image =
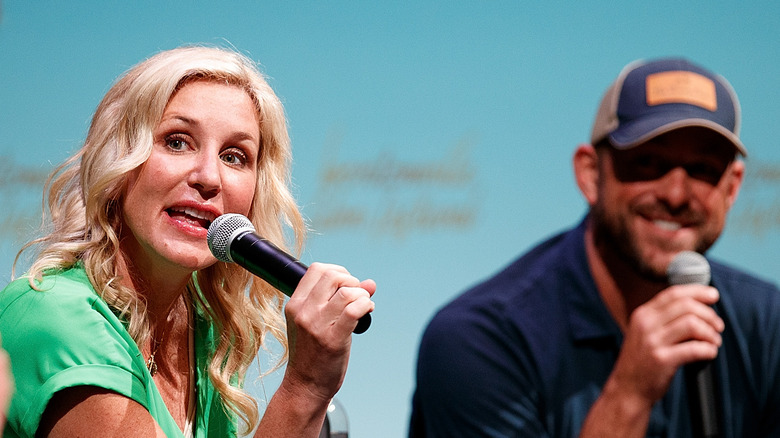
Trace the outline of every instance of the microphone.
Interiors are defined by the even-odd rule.
[[[718,408],[712,361],[701,361],[685,365],[684,371],[694,436],[698,438],[714,438],[722,436],[719,421]],[[671,285],[692,284],[708,285],[711,277],[709,263],[701,254],[691,251],[684,251],[675,256],[667,269],[668,280]]]
[[[256,234],[254,227],[250,220],[241,214],[229,213],[220,216],[213,221],[208,230],[207,237],[208,246],[213,255],[219,260],[225,262],[234,262],[266,281],[275,288],[290,297],[308,268],[307,266],[272,243]],[[371,315],[368,313],[359,319],[358,324],[352,332],[358,334],[365,332],[371,324]]]

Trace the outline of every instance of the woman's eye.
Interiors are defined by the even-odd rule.
[[[225,162],[232,165],[243,165],[247,163],[248,159],[245,153],[239,149],[235,148],[231,148],[224,151],[221,156],[221,159]]]
[[[171,136],[166,138],[166,144],[171,150],[178,151],[185,150],[188,144],[186,140],[178,136]]]

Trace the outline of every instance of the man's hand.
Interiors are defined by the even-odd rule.
[[[694,362],[714,359],[722,342],[721,334],[725,327],[724,322],[711,307],[720,298],[717,290],[709,286],[690,284],[672,286],[662,291],[646,303],[640,306],[631,314],[622,347],[615,365],[600,395],[588,415],[583,426],[581,437],[591,436],[642,437],[645,433],[653,404],[665,395],[676,372],[683,365]]]

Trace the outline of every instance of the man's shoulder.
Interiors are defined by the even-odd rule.
[[[774,297],[780,293],[780,290],[775,282],[755,274],[717,260],[709,260],[712,272],[712,279],[713,283],[717,288],[725,290],[728,293],[736,293],[759,298],[762,297]]]
[[[571,232],[564,232],[549,238],[518,257],[492,276],[472,286],[442,307],[433,318],[433,323],[447,325],[500,324],[508,320],[521,319],[525,317],[538,317],[541,311],[546,311],[555,306],[561,285],[572,282],[568,276],[558,274],[568,268],[562,257],[568,254],[566,240]]]
[[[780,324],[780,290],[776,283],[739,268],[717,261],[710,260],[712,275],[712,283],[720,292],[722,306],[733,310],[737,316],[752,325],[761,320],[768,324],[770,320]]]

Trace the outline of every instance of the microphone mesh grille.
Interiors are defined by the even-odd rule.
[[[250,231],[254,232],[255,228],[249,219],[242,215],[234,213],[228,213],[220,216],[212,222],[208,229],[207,238],[208,246],[213,255],[219,260],[225,262],[233,262],[229,249],[230,245],[238,234]]]
[[[691,251],[684,251],[675,256],[667,268],[667,276],[670,284],[674,285],[681,284],[701,284],[705,285],[709,284],[711,275],[709,263],[701,254]]]

